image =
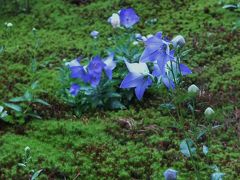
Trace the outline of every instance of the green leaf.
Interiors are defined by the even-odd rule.
[[[43,170],[41,170],[43,169],[39,170],[33,174],[33,177],[32,175],[31,180],[36,180],[36,178],[40,176],[40,175]]]
[[[22,102],[26,101],[25,97],[22,96],[20,97],[11,98],[9,101],[12,102]]]
[[[231,4],[227,4],[229,5],[224,5],[223,8],[226,9],[237,9],[239,7],[237,5]]]
[[[33,98],[32,94],[28,91],[26,91],[24,95],[24,98],[29,102],[31,102]]]
[[[19,168],[20,167],[24,167],[25,169],[26,165],[23,163],[18,163]]]
[[[114,109],[125,109],[126,108],[120,101],[116,100],[111,103],[111,108]]]
[[[18,105],[11,103],[4,103],[5,106],[18,112],[22,112],[22,108]]]
[[[30,113],[26,115],[39,119],[42,119],[41,116],[34,114]]]
[[[31,88],[32,90],[36,89],[36,88],[38,85],[38,81],[35,81],[35,82],[31,84]]]
[[[195,149],[194,144],[192,140],[190,139],[186,139],[182,141],[180,145],[180,150],[184,156],[185,155],[187,157],[191,157],[196,151],[196,147]]]
[[[177,108],[171,103],[163,103],[165,104],[161,104],[160,107],[162,109],[173,110]]]
[[[41,99],[37,99],[39,98],[35,99],[34,98],[33,102],[42,104],[48,106],[50,106],[50,104],[45,101]]]

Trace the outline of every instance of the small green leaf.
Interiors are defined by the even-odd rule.
[[[114,109],[125,109],[126,107],[119,101],[116,100],[111,103],[111,108]]]
[[[182,141],[180,145],[180,150],[184,156],[185,155],[187,157],[191,157],[196,151],[196,147],[195,149],[194,144],[192,140],[190,139],[186,139]]]
[[[25,97],[22,96],[20,97],[11,98],[9,101],[12,102],[22,102],[26,101]]]
[[[11,103],[4,103],[5,106],[18,112],[22,112],[22,108],[18,105]]]
[[[48,106],[50,106],[50,104],[45,101],[41,99],[37,99],[39,98],[35,99],[34,98],[33,102],[42,104]]]
[[[33,174],[33,177],[32,175],[31,180],[36,180],[36,178],[40,176],[40,175],[43,170],[41,170],[43,169],[39,170]]]
[[[18,163],[19,168],[20,167],[24,167],[25,169],[26,165],[23,163]]]
[[[41,116],[34,114],[29,113],[29,114],[26,115],[30,116],[34,118],[41,119],[42,119]]]
[[[32,94],[28,91],[26,91],[24,95],[24,98],[29,102],[31,102],[33,98]]]
[[[35,82],[31,84],[31,88],[32,90],[36,89],[36,88],[38,85],[38,81],[35,81]]]

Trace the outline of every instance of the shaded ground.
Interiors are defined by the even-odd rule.
[[[192,164],[183,157],[179,150],[179,144],[189,129],[189,125],[195,122],[189,117],[180,123],[181,128],[176,128],[177,121],[158,108],[159,104],[163,103],[164,95],[155,90],[150,90],[150,95],[146,96],[145,101],[124,111],[97,113],[79,118],[72,118],[72,111],[58,98],[57,93],[60,87],[58,69],[62,64],[64,59],[72,59],[81,55],[90,56],[94,45],[93,41],[89,35],[92,30],[100,31],[99,47],[102,51],[112,43],[106,40],[113,33],[111,27],[106,21],[109,16],[123,7],[133,7],[141,17],[141,23],[136,27],[139,32],[145,35],[159,31],[170,37],[180,34],[186,37],[187,45],[192,51],[186,62],[193,70],[195,74],[188,78],[186,84],[196,83],[205,92],[200,101],[198,117],[199,124],[209,124],[203,120],[201,115],[207,105],[214,106],[219,115],[216,120],[224,126],[212,134],[208,140],[210,153],[207,157],[201,155],[196,159],[199,163],[203,179],[208,179],[211,171],[207,166],[217,164],[226,175],[226,179],[237,179],[240,175],[240,162],[238,128],[240,129],[238,112],[240,107],[240,37],[239,31],[232,32],[233,23],[237,18],[236,13],[223,10],[216,0],[160,1],[145,1],[139,0],[120,1],[116,0],[94,1],[77,6],[66,1],[58,0],[44,1],[34,1],[30,14],[19,13],[15,15],[9,11],[3,14],[0,20],[0,25],[7,21],[14,24],[11,35],[4,37],[4,27],[0,27],[0,45],[4,45],[6,49],[0,56],[0,82],[1,86],[0,93],[3,101],[22,93],[32,79],[37,77],[40,81],[40,85],[47,93],[40,93],[53,107],[39,112],[47,119],[54,119],[43,121],[33,121],[22,127],[11,128],[7,127],[1,130],[0,145],[0,179],[26,179],[27,175],[15,165],[21,160],[21,155],[25,146],[30,146],[32,150],[33,162],[39,168],[44,168],[49,179],[72,179],[77,176],[81,179],[96,179],[96,176],[123,179],[144,179],[148,178],[161,179],[163,171],[169,167],[173,167],[180,171],[180,179],[192,179],[194,173]],[[33,76],[30,72],[30,59],[35,55],[39,64],[38,72]],[[37,33],[40,40],[40,46],[36,52],[33,48],[34,40],[32,32],[33,27],[37,28]],[[157,17],[157,23],[153,25],[145,25],[144,21]],[[135,122],[134,128],[126,125],[126,121]],[[203,145],[207,140],[203,140]]]

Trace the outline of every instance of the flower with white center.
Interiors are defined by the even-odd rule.
[[[111,23],[111,24],[113,27],[114,28],[120,27],[120,18],[119,14],[115,13],[114,12],[110,18],[109,16],[108,22]]]
[[[188,92],[191,93],[197,93],[201,90],[194,84],[192,84],[192,85],[188,87]]]
[[[213,109],[210,107],[209,107],[204,111],[204,115],[207,117],[208,117],[214,114],[215,113]]]
[[[142,62],[138,63],[130,63],[126,61],[125,62],[125,63],[129,71],[129,72],[137,74],[148,75],[149,75],[149,70],[146,64],[147,63],[140,63]]]

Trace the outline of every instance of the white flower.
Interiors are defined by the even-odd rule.
[[[113,13],[111,17],[109,17],[108,22],[111,23],[111,24],[113,27],[114,28],[120,27],[120,17],[117,13]]]
[[[192,85],[188,87],[188,92],[191,93],[197,93],[201,90],[194,84],[192,84]]]
[[[177,35],[176,37],[171,40],[173,41],[171,41],[173,45],[175,48],[179,47],[183,47],[185,44],[186,43],[184,37],[181,35]]]
[[[204,111],[204,115],[207,117],[208,117],[214,114],[215,113],[213,109],[210,107],[209,107]]]

